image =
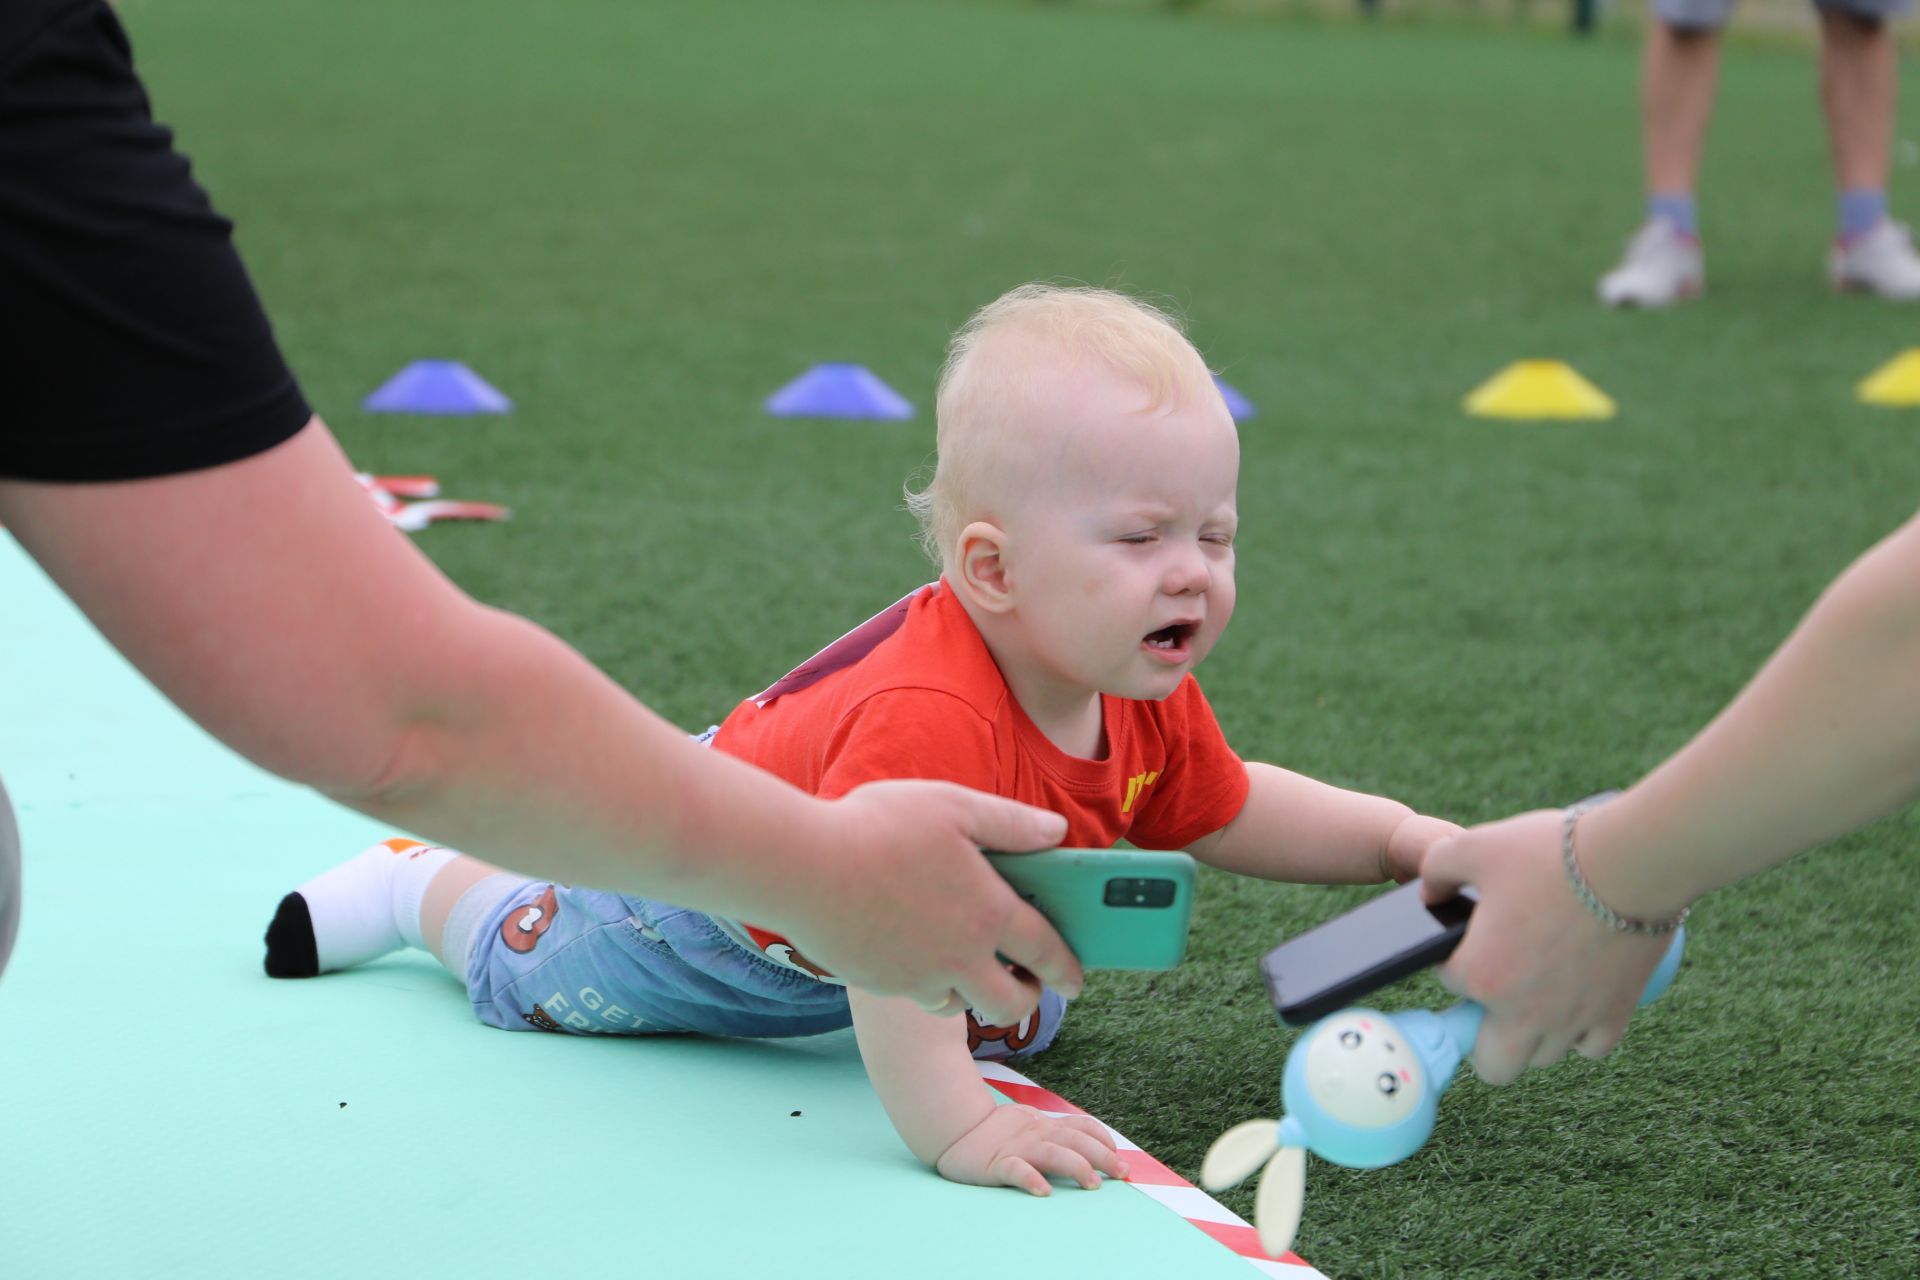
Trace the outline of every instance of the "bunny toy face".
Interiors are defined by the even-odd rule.
[[[1365,1128],[1379,1128],[1398,1123],[1414,1113],[1426,1088],[1420,1061],[1388,1022],[1370,1017],[1364,1010],[1346,1011],[1323,1022],[1306,1048],[1305,1077],[1308,1089],[1325,1114],[1345,1124]]]
[[[1322,1020],[1290,1052],[1282,1082],[1284,1113],[1304,1138],[1303,1145],[1331,1162],[1358,1168],[1377,1168],[1396,1162],[1417,1150],[1430,1134],[1437,1111],[1437,1095],[1418,1047],[1394,1020],[1370,1009],[1349,1009]]]

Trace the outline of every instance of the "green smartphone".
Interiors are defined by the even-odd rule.
[[[1030,854],[987,853],[989,861],[1023,899],[1035,906],[1053,924],[1085,968],[1167,971],[1184,957],[1194,896],[1195,862],[1186,853],[1131,850],[1062,848]]]

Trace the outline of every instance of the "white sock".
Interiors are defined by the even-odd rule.
[[[439,870],[460,854],[401,837],[382,842],[298,887],[311,917],[318,968],[322,972],[349,968],[406,946],[423,948],[419,910],[427,887]]]

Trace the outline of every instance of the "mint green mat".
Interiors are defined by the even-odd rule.
[[[112,652],[4,534],[0,536],[0,766],[17,808],[25,858],[25,909],[14,963],[0,982],[0,1065],[5,1131],[0,1157],[0,1275],[12,1280],[124,1277],[420,1277],[543,1274],[602,1266],[640,1276],[683,1265],[693,1275],[988,1277],[1000,1273],[1239,1279],[1257,1272],[1168,1211],[1122,1183],[1089,1194],[1062,1187],[1048,1200],[947,1184],[921,1169],[898,1144],[865,1081],[848,1033],[790,1042],[593,1040],[495,1031],[474,1022],[454,981],[425,956],[406,955],[312,982],[273,982],[260,971],[260,934],[277,898],[296,882],[390,832],[252,768],[194,728]]]

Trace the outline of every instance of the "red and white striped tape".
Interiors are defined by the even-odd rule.
[[[1290,1251],[1276,1262],[1262,1251],[1255,1228],[1102,1121],[1092,1117],[1108,1129],[1117,1149],[1124,1152],[1130,1170],[1126,1181],[1149,1198],[1180,1215],[1187,1222],[1242,1257],[1261,1274],[1281,1280],[1327,1280],[1321,1272]],[[1055,1115],[1090,1114],[999,1062],[978,1061],[976,1065],[986,1083],[1011,1100]]]
[[[356,478],[375,505],[395,527],[407,532],[417,532],[440,520],[502,521],[510,517],[510,510],[497,504],[439,499],[440,486],[433,476],[382,476],[356,472]]]

